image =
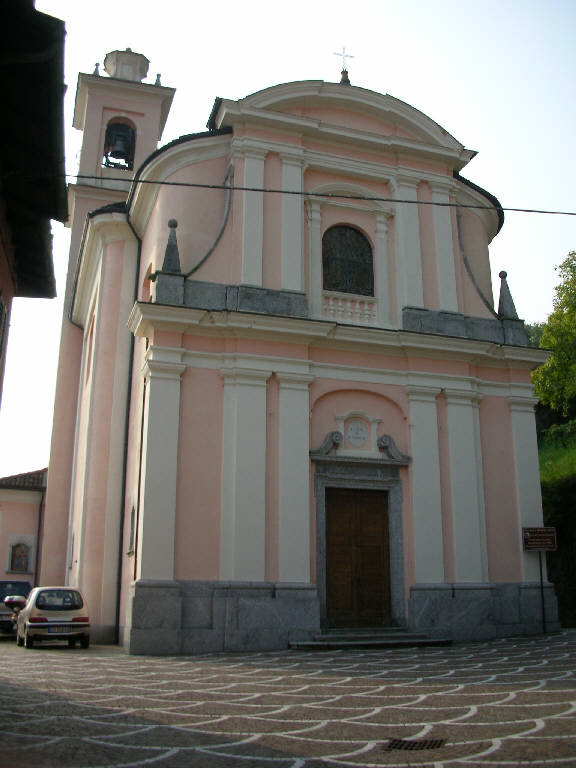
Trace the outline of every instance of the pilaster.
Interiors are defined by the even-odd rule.
[[[406,390],[410,403],[410,429],[412,462],[411,467],[412,476],[414,531],[414,557],[415,579],[416,583],[440,583],[444,581],[444,563],[439,455],[438,424],[436,397],[441,391],[435,388],[408,386]]]
[[[450,487],[453,521],[455,582],[481,582],[487,581],[488,572],[487,561],[485,509],[482,473],[482,456],[480,438],[478,403],[481,397],[476,393],[468,390],[445,389],[444,393],[446,401],[450,463]]]
[[[309,415],[310,411],[309,386],[314,376],[300,374],[276,373],[279,384],[278,489],[279,547],[279,582],[310,582],[310,516]]]
[[[221,544],[221,557],[220,576],[222,580],[241,581],[265,581],[266,483],[266,390],[271,371],[236,368],[221,368],[224,385]]]
[[[388,228],[387,215],[383,213],[376,213],[376,236],[374,260],[375,262],[376,284],[376,290],[375,294],[378,301],[378,320],[380,325],[387,326],[392,323],[390,300],[389,281],[389,262],[387,238],[388,238]]]
[[[142,457],[142,488],[139,513],[137,579],[163,579],[172,580],[174,576],[174,542],[175,532],[180,400],[180,389],[181,377],[187,367],[177,359],[181,357],[180,350],[174,350],[173,360],[154,359],[154,347],[150,347],[143,371],[147,383],[146,404],[144,415]]]
[[[453,235],[450,202],[450,193],[452,186],[450,182],[445,183],[431,182],[434,223],[435,245],[439,298],[439,309],[458,312],[458,305],[453,244]]]
[[[282,241],[281,245],[282,261],[282,289],[301,291],[304,286],[302,245],[303,247],[303,200],[300,194],[283,194],[282,199]],[[303,150],[295,154],[281,154],[282,170],[282,189],[292,192],[301,192],[303,188],[303,173],[304,163]]]
[[[255,190],[243,191],[242,226],[242,268],[241,279],[243,284],[262,286],[263,228],[263,212],[264,194],[261,190],[264,186],[264,169],[266,150],[253,147],[246,147],[238,142],[233,142],[233,152],[243,157],[244,167],[244,173],[243,186]]]
[[[418,205],[417,196],[418,178],[400,175],[392,180],[395,199],[399,201],[403,200],[409,202],[397,202],[395,218],[395,254],[398,306],[399,314],[405,306],[422,307],[423,303],[422,268]]]
[[[518,513],[521,527],[537,527],[543,525],[543,517],[534,407],[538,401],[531,397],[509,397],[508,401],[511,414],[514,456],[516,494]],[[522,552],[523,581],[539,581],[538,557],[529,552]]]
[[[317,199],[310,199],[307,203],[308,218],[309,226],[309,264],[310,286],[310,316],[313,318],[322,318],[322,250],[321,213],[321,202]]]

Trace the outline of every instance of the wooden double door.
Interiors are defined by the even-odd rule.
[[[388,491],[336,488],[326,488],[326,609],[328,625],[332,627],[374,627],[391,625],[390,569],[388,511],[387,507]]]

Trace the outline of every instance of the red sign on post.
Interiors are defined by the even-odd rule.
[[[556,531],[556,527],[525,527],[522,529],[523,539],[523,547],[524,551],[555,551],[557,548]]]

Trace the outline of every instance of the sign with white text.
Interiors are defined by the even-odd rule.
[[[523,539],[523,547],[524,551],[555,551],[557,548],[556,531],[556,527],[525,527],[522,529]]]

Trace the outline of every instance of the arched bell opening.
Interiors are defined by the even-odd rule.
[[[135,144],[135,128],[131,122],[125,118],[118,117],[110,120],[107,126],[106,131],[103,156],[103,166],[113,168],[127,170],[132,170],[134,166]]]

